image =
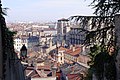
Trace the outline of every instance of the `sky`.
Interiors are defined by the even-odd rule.
[[[18,21],[22,22],[26,21],[24,22],[50,22],[48,21],[54,22],[62,18],[69,18],[70,16],[81,15],[92,15],[94,11],[91,6],[90,8],[88,5],[91,3],[92,0],[2,0],[2,7],[5,8],[10,8],[7,11],[6,21],[11,22],[18,22]]]

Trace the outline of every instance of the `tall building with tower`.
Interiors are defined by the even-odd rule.
[[[63,40],[67,41],[64,43],[68,43],[67,42],[69,38],[68,39],[69,35],[68,34],[70,30],[70,21],[68,19],[62,18],[63,19],[59,19],[57,23],[57,36],[60,43],[62,43]]]

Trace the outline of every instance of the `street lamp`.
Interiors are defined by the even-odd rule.
[[[20,58],[21,60],[25,60],[26,57],[27,59],[27,49],[25,45],[24,44],[20,50]]]

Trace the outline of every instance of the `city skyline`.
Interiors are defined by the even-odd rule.
[[[94,9],[93,11],[92,7],[87,6],[93,1],[91,0],[87,1],[83,0],[33,0],[35,1],[31,0],[19,0],[15,1],[11,0],[12,1],[10,1],[6,0],[2,1],[3,8],[5,7],[10,8],[7,11],[6,21],[11,22],[16,22],[20,21],[31,22],[29,21],[38,22],[47,22],[45,21],[49,22],[52,21],[54,22],[58,20],[59,19],[63,18],[67,18],[71,16],[78,15],[93,15]]]

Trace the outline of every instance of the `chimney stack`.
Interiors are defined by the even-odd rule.
[[[75,45],[74,44],[72,50],[74,53],[75,49]]]
[[[52,39],[50,38],[49,45],[50,49],[52,46]]]
[[[57,68],[57,63],[56,62],[52,64],[54,65],[51,67],[52,71],[52,76],[56,77],[54,76],[56,76]]]
[[[75,45],[70,45],[70,48],[74,53],[75,49]]]
[[[72,50],[73,46],[74,45],[70,45],[70,49]]]
[[[65,40],[62,40],[62,45],[60,46],[64,46],[65,44]]]

